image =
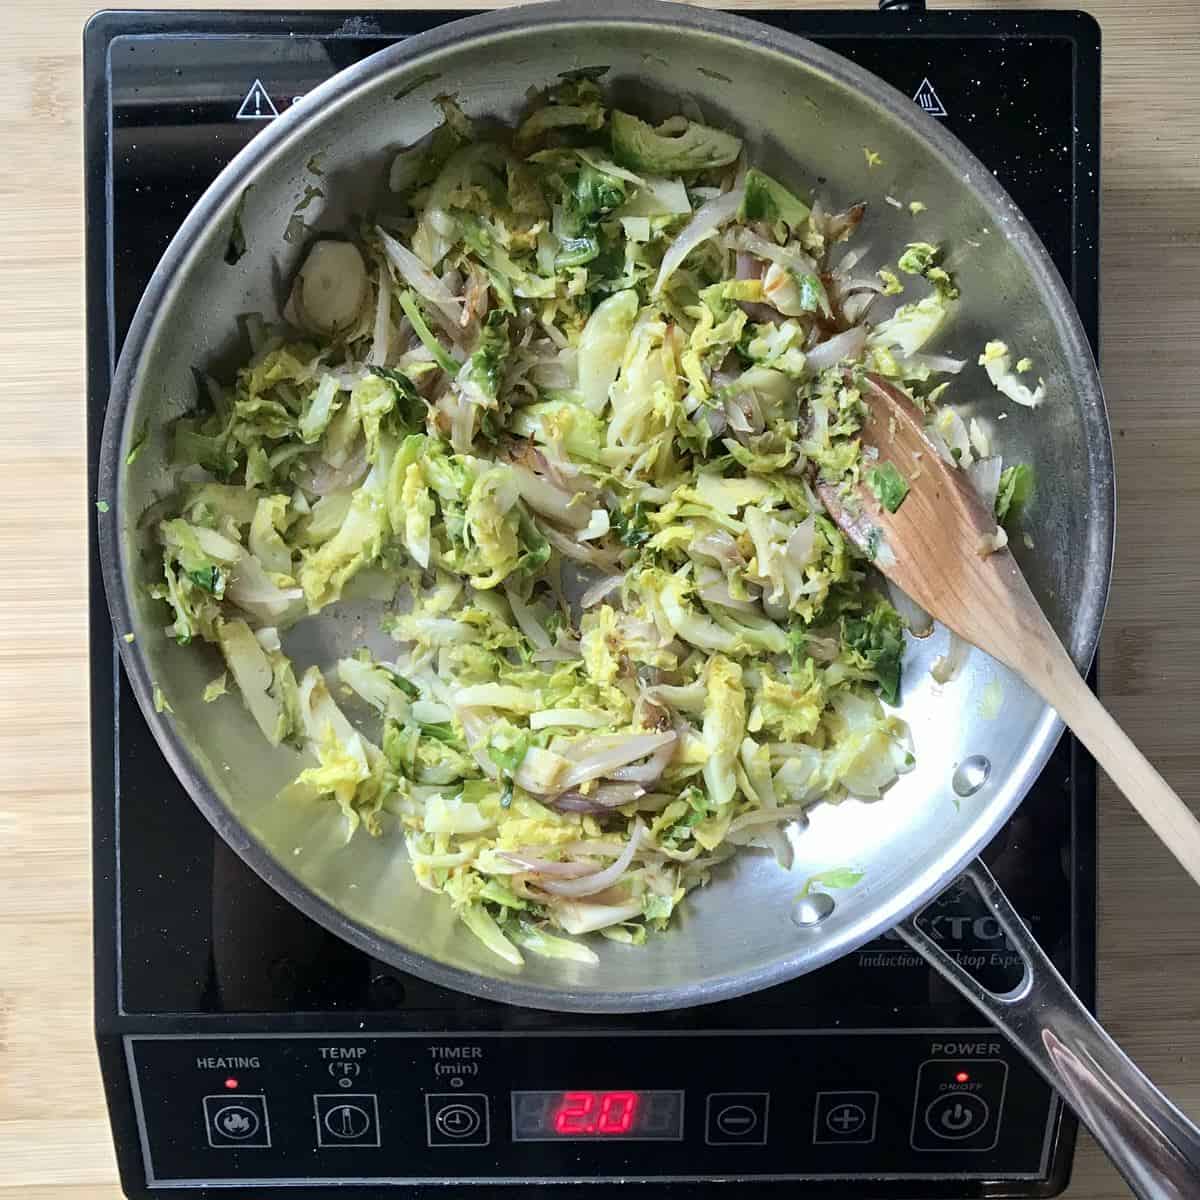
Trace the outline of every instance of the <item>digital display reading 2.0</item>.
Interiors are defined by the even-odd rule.
[[[636,1092],[624,1091],[613,1092],[575,1091],[564,1093],[563,1101],[554,1113],[553,1122],[555,1132],[561,1136],[625,1134],[630,1132],[638,1111],[640,1098]]]
[[[683,1138],[683,1092],[677,1091],[590,1090],[520,1091],[512,1093],[514,1141],[596,1140],[654,1140],[677,1141]]]

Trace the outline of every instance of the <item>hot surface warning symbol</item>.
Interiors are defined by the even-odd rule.
[[[260,80],[255,79],[236,114],[236,119],[243,120],[269,120],[278,116],[278,111]]]
[[[948,115],[944,106],[930,80],[927,76],[922,81],[913,98],[920,108],[927,114],[931,116],[942,117]]]

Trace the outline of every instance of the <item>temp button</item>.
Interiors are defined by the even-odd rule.
[[[313,1097],[318,1147],[324,1149],[346,1147],[379,1147],[381,1143],[377,1096],[373,1094],[352,1094],[340,1092],[333,1094],[317,1094]]]

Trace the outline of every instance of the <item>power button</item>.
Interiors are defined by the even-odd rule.
[[[958,1094],[951,1092],[939,1096],[927,1105],[924,1116],[925,1124],[934,1135],[944,1139],[957,1141],[972,1137],[985,1127],[990,1116],[990,1107],[980,1096],[968,1094]]]
[[[998,1059],[972,1060],[934,1059],[922,1063],[918,1073],[913,1113],[911,1143],[915,1150],[973,1152],[992,1150],[998,1143],[1007,1079],[1008,1064]]]

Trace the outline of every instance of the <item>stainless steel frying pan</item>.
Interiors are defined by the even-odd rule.
[[[301,764],[291,750],[270,751],[237,703],[203,705],[201,689],[218,667],[202,648],[181,649],[163,637],[163,614],[141,586],[157,569],[139,518],[170,487],[164,424],[197,402],[194,367],[218,369],[240,353],[235,317],[248,312],[278,313],[302,249],[282,237],[307,185],[320,183],[325,199],[306,207],[303,220],[319,229],[338,229],[352,214],[387,205],[386,168],[394,149],[422,138],[438,119],[430,98],[453,89],[470,115],[512,118],[531,85],[546,85],[565,69],[601,65],[622,104],[664,116],[694,102],[710,121],[741,130],[760,165],[815,188],[835,206],[861,198],[874,202],[863,238],[890,255],[913,236],[912,217],[881,202],[885,193],[929,205],[921,232],[946,244],[966,301],[946,344],[971,360],[987,338],[1000,335],[1036,358],[1051,399],[1035,412],[1007,406],[1000,439],[1005,456],[1034,463],[1040,487],[1027,525],[1036,550],[1018,553],[1035,591],[1080,667],[1091,661],[1100,629],[1111,564],[1114,498],[1109,432],[1096,368],[1065,289],[1036,235],[991,175],[961,144],[893,89],[833,53],[741,18],[676,5],[566,1],[465,19],[388,49],[331,79],[253,140],[209,189],[170,245],[139,307],[116,372],[102,449],[101,493],[111,504],[100,545],[114,625],[137,640],[118,643],[137,697],[163,752],[209,821],[247,862],[300,909],[363,950],[418,976],[497,1001],[550,1009],[607,1012],[685,1007],[768,987],[827,963],[893,927],[1016,1042],[1093,1129],[1140,1195],[1200,1196],[1200,1136],[1127,1060],[1073,997],[980,863],[967,870],[1029,966],[1023,984],[1005,997],[988,994],[925,936],[910,916],[961,874],[1021,801],[1063,730],[1057,716],[997,663],[973,653],[957,681],[939,690],[926,670],[945,645],[937,634],[909,650],[903,711],[915,737],[919,765],[879,802],[817,807],[798,841],[797,864],[785,873],[769,858],[743,854],[728,872],[691,898],[678,928],[642,949],[598,941],[598,967],[532,958],[520,972],[486,953],[440,899],[418,888],[404,863],[400,837],[344,839],[336,806],[298,807],[275,798]],[[300,665],[325,661],[372,634],[378,613],[345,606],[293,630],[287,648]],[[798,884],[820,870],[845,864],[864,872],[858,887],[796,906]],[[998,416],[1000,400],[973,367],[959,379],[957,397],[981,415]],[[124,464],[132,439],[148,419],[152,438],[131,468]],[[235,223],[244,231],[247,251],[231,266],[225,254]],[[175,714],[158,714],[150,700],[157,683]],[[869,168],[864,145],[883,160]]]

